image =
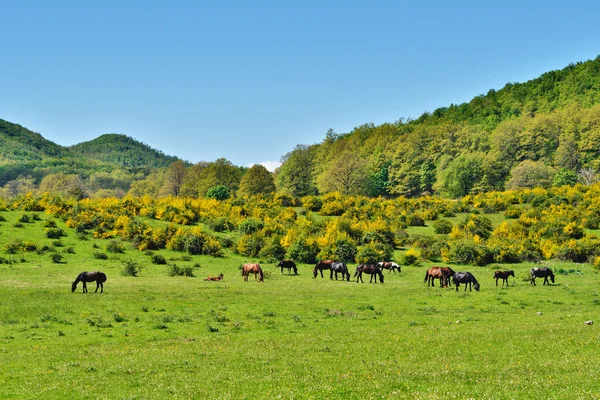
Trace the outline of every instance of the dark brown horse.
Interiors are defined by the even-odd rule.
[[[288,275],[292,273],[291,272],[292,268],[296,276],[297,274],[297,267],[294,261],[293,260],[285,259],[286,260],[281,260],[278,265],[281,269],[281,274],[283,274],[284,267],[285,269],[286,267],[288,271]]]
[[[428,283],[428,287],[429,286],[435,287],[434,283],[435,279],[440,279],[440,287],[447,287],[450,282],[450,277],[453,277],[454,271],[449,267],[432,267],[427,270],[424,281]]]
[[[313,270],[313,278],[316,278],[319,272],[320,272],[322,278],[324,277],[323,274],[323,270],[330,270],[331,266],[334,262],[334,260],[323,260],[318,262],[315,266]]]
[[[548,281],[549,276],[551,281],[551,282],[555,284],[555,278],[553,273],[550,269],[546,267],[539,268],[535,267],[537,268],[532,268],[530,271],[531,276],[531,280],[530,284],[532,284],[536,287],[535,281],[536,277],[543,277],[544,279],[543,285],[550,284]]]
[[[76,289],[78,282],[83,282],[83,293],[88,292],[86,283],[95,281],[97,285],[95,292],[100,288],[103,294],[103,284],[107,279],[106,275],[103,272],[97,271],[93,272],[83,272],[78,275],[76,279],[72,284],[72,291],[73,293]]]
[[[515,277],[514,272],[513,270],[504,270],[500,271],[495,271],[494,273],[494,277],[496,281],[496,286],[498,286],[498,280],[502,278],[502,285],[503,287],[505,282],[506,282],[506,286],[508,286],[508,277],[511,276]]]
[[[223,275],[222,273],[218,276],[208,276],[208,277],[203,280],[205,281],[222,281],[223,279]]]
[[[357,267],[355,273],[353,277],[357,277],[357,284],[359,280],[363,283],[362,274],[365,273],[371,275],[370,282],[371,284],[374,277],[377,284],[377,276],[380,280],[380,283],[384,283],[384,276],[380,268],[376,265],[372,265],[362,264]]]
[[[248,277],[250,273],[254,273],[255,279],[255,281],[263,282],[264,281],[263,272],[259,264],[255,263],[257,264],[245,264],[243,265],[242,274],[243,278],[244,276],[244,281],[248,281]]]
[[[471,292],[473,286],[477,292],[480,290],[480,286],[474,276],[469,272],[456,272],[452,277],[453,281],[456,286],[456,290],[457,292],[461,283],[465,285],[465,292],[468,285]]]
[[[385,262],[381,261],[383,262],[378,262],[377,265],[381,270],[385,269],[389,270],[390,274],[392,272],[396,273],[395,272],[397,269],[399,273],[401,272],[401,268],[397,263],[391,262]]]

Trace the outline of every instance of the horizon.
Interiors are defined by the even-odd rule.
[[[239,166],[261,164],[272,168],[298,144],[321,143],[329,127],[337,133],[347,133],[361,124],[393,122],[401,118],[416,117],[440,107],[467,102],[474,97],[513,82],[526,82],[546,72],[598,57],[599,30],[593,22],[597,3],[583,4],[588,12],[550,7],[548,2],[504,3],[501,11],[490,5],[430,3],[403,5],[385,1],[364,5],[338,2],[291,4],[265,1],[250,5],[240,2],[219,3],[178,1],[168,6],[135,2],[124,4],[112,1],[90,7],[69,0],[51,4],[42,3],[33,8],[24,3],[5,5],[6,22],[0,29],[4,37],[12,37],[5,50],[12,58],[0,66],[5,96],[0,101],[0,117],[38,133],[60,146],[71,146],[111,132],[127,135],[168,155],[194,163],[224,158]],[[511,11],[519,3],[519,14]]]

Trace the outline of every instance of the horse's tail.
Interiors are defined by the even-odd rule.
[[[424,283],[428,281],[429,275],[429,271],[426,271],[425,277],[424,279]]]
[[[99,275],[100,275],[100,277],[99,282],[102,283],[106,282],[107,280],[106,274],[101,272]]]
[[[264,280],[262,268],[261,269],[259,265],[258,269],[259,273],[259,278],[262,283]]]

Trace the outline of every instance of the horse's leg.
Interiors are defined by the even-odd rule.
[[[98,281],[96,281],[97,286],[96,287],[95,293],[97,293],[97,291],[100,285],[100,282]]]
[[[88,292],[86,282],[83,282],[83,293],[84,293]]]

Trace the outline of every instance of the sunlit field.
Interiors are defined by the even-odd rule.
[[[533,264],[501,265],[516,270],[507,287],[496,286],[492,272],[500,267],[453,266],[454,270],[470,270],[481,283],[481,292],[427,286],[423,281],[428,262],[417,266],[403,266],[401,274],[385,273],[385,284],[346,282],[312,277],[312,265],[300,264],[298,276],[282,274],[274,263],[263,263],[265,282],[243,281],[239,267],[248,260],[228,252],[225,258],[186,255],[168,250],[158,251],[169,263],[192,268],[194,277],[168,276],[169,266],[151,264],[147,255],[126,244],[123,253],[105,252],[109,240],[79,240],[70,232],[58,242],[44,237],[43,222],[51,218],[64,228],[64,222],[39,212],[40,220],[13,227],[21,212],[5,212],[0,241],[2,246],[16,238],[59,247],[65,258],[59,263],[52,262],[48,253],[2,254],[0,269],[0,380],[0,398],[105,398],[109,399],[162,398],[484,398],[595,398],[600,374],[597,326],[584,323],[596,319],[600,308],[600,276],[590,264],[549,263],[557,272],[556,283],[545,287],[539,278],[536,288],[525,280]],[[81,282],[73,294],[70,287],[78,272],[99,269],[108,275],[103,294],[94,293],[95,283],[88,284],[89,293],[83,295]],[[143,267],[138,277],[120,275],[126,262],[136,261]],[[224,274],[223,282],[205,282],[205,276]],[[98,251],[108,253],[106,261],[92,257]]]

